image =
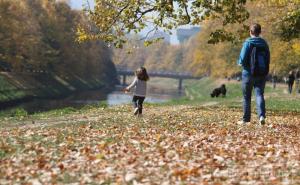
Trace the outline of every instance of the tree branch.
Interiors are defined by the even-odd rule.
[[[114,23],[115,25],[118,19],[125,9],[129,7],[130,3],[128,2],[118,13],[113,19],[113,21],[108,28],[109,28],[113,27]],[[108,29],[107,31],[109,31]]]
[[[186,24],[189,24],[191,21],[191,16],[189,15],[187,3],[185,3],[183,4],[185,9],[186,15],[188,19]]]
[[[153,29],[147,32],[146,36],[141,38],[140,40],[146,40],[150,34],[151,33],[159,28],[158,27],[157,24]]]

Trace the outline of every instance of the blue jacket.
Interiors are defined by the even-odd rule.
[[[269,47],[267,43],[263,38],[259,37],[250,37],[252,38],[248,38],[243,44],[243,46],[241,50],[240,56],[238,60],[238,65],[242,66],[243,68],[243,74],[250,74],[250,63],[249,65],[250,59],[250,53],[251,51],[250,44],[253,44],[254,46],[265,47],[267,52],[267,62],[270,63],[270,54]]]

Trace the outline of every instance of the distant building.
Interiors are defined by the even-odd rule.
[[[200,30],[200,27],[193,27],[189,29],[185,29],[183,28],[177,29],[177,37],[180,43],[182,43],[186,41],[193,36],[200,32],[201,28]]]
[[[156,31],[155,33],[151,34],[151,37],[150,35],[149,40],[151,40],[159,38],[163,38],[164,42],[170,44],[171,40],[171,38],[169,34],[162,31]]]

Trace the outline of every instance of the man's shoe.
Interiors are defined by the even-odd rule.
[[[259,122],[261,125],[265,125],[266,123],[265,119],[262,115],[259,120]]]
[[[251,122],[247,122],[243,120],[237,122],[239,126],[240,125],[246,125],[250,123]]]
[[[138,107],[137,109],[136,107],[134,110],[134,115],[137,115],[139,111]]]

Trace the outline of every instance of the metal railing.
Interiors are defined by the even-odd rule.
[[[149,71],[148,73],[150,77],[162,77],[167,78],[184,79],[200,79],[203,77],[197,77],[192,75],[191,73],[187,72],[178,72],[162,71],[158,70],[156,71]],[[128,69],[124,68],[117,68],[117,71],[118,75],[126,75],[130,76],[134,75],[135,71],[133,70]]]

